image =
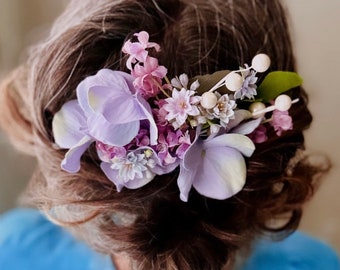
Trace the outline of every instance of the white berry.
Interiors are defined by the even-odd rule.
[[[201,96],[201,100],[200,103],[204,109],[210,109],[214,108],[217,102],[217,98],[215,94],[211,92],[206,92]]]
[[[228,89],[235,92],[235,91],[240,90],[243,84],[243,80],[242,76],[236,73],[232,72],[227,75],[225,80],[225,84]]]
[[[266,107],[264,103],[260,102],[255,102],[250,105],[249,110],[252,113],[256,113],[265,109],[266,109]],[[255,118],[260,118],[264,116],[265,114],[265,112],[257,114],[256,114],[252,117]]]
[[[278,96],[275,100],[275,108],[280,111],[285,111],[289,110],[292,104],[292,102],[291,98],[287,95],[283,95],[285,94]]]
[[[268,55],[264,54],[257,54],[252,60],[252,68],[257,72],[265,72],[269,67],[271,63],[271,61]]]

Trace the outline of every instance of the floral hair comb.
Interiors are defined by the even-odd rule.
[[[120,192],[123,188],[135,189],[143,186],[153,180],[155,176],[169,173],[179,168],[178,184],[181,200],[187,201],[192,186],[204,196],[216,199],[225,199],[234,195],[242,189],[246,180],[246,163],[244,157],[250,157],[255,149],[255,144],[267,141],[266,126],[271,125],[279,136],[286,130],[292,129],[292,120],[287,111],[297,101],[282,93],[302,84],[302,80],[296,73],[278,71],[269,73],[258,87],[256,84],[258,80],[257,74],[266,71],[270,65],[270,58],[264,54],[258,54],[253,58],[251,66],[246,66],[236,71],[219,71],[213,74],[189,78],[185,73],[170,80],[166,77],[167,69],[159,64],[157,58],[151,56],[150,52],[159,52],[160,46],[156,43],[149,42],[149,34],[143,31],[135,34],[133,39],[126,42],[121,50],[128,55],[126,64],[131,73],[102,69],[98,73],[83,80],[77,87],[77,99],[66,102],[53,118],[53,132],[56,144],[61,148],[68,149],[61,165],[62,169],[72,173],[79,171],[81,157],[91,144],[95,143],[102,170]]]

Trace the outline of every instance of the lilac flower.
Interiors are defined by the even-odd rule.
[[[79,84],[77,88],[77,100],[68,101],[55,116],[53,120],[53,133],[57,144],[63,148],[69,149],[62,164],[63,169],[70,172],[77,172],[80,168],[80,157],[86,150],[93,141],[99,141],[105,144],[115,146],[123,146],[129,143],[139,132],[141,120],[147,120],[149,125],[150,135],[150,144],[153,145],[157,144],[157,127],[152,115],[150,106],[135,90],[132,84],[133,78],[128,74],[118,71],[114,71],[106,69],[102,69],[95,75],[88,77]]]
[[[96,147],[98,155],[101,160],[105,162],[111,162],[109,161],[115,157],[117,157],[121,158],[125,157],[127,152],[125,148],[123,147],[112,146],[104,144],[101,142],[96,142]]]
[[[176,149],[183,144],[182,138],[183,134],[181,130],[174,131],[173,127],[168,125],[169,126],[161,127],[159,129],[159,137],[158,141],[159,143],[155,148],[159,158],[161,160],[162,164],[166,165],[171,164],[178,161],[178,157],[179,158],[177,154]]]
[[[263,125],[261,125],[257,127],[252,133],[248,135],[251,140],[255,143],[262,143],[266,141],[267,141],[268,138],[266,134],[267,130],[265,126]]]
[[[158,139],[159,144],[156,147],[156,151],[158,152],[158,156],[162,163],[162,164],[166,165],[171,164],[177,161],[177,157],[173,157],[170,152],[171,148],[171,144],[173,144],[175,143],[170,140],[170,144],[168,139],[169,137],[169,135],[167,136],[166,137],[164,133],[160,133],[162,134],[159,134],[159,141]]]
[[[270,123],[272,125],[278,136],[281,136],[283,132],[283,131],[292,130],[293,128],[293,122],[291,117],[288,113],[288,111],[284,111],[274,110],[272,116]]]
[[[198,102],[193,96],[196,92],[182,88],[179,92],[175,87],[172,92],[172,97],[164,100],[168,103],[162,106],[168,113],[165,119],[171,122],[175,129],[177,129],[184,124],[188,116],[195,116],[199,115],[199,111],[197,107],[194,103]]]
[[[179,145],[176,151],[176,156],[177,154],[178,158],[183,159],[185,153],[190,146],[191,144],[191,140],[190,135],[188,129],[183,135],[182,131],[178,130],[177,133],[181,133],[178,140],[179,144]]]
[[[253,99],[256,94],[257,96],[257,90],[256,92],[257,87],[256,83],[258,78],[256,76],[256,72],[252,71],[251,72],[245,75],[245,78],[242,86],[239,90],[235,92],[234,97],[236,99],[244,99],[245,97],[249,99]]]
[[[139,64],[135,65],[135,66],[131,73],[132,76],[135,77],[133,84],[139,93],[146,99],[156,96],[160,92],[159,87],[162,83],[161,79],[166,76],[167,70],[164,66],[160,66],[158,63],[158,59],[151,57],[147,57],[143,64],[144,65]]]
[[[155,120],[158,126],[165,126],[169,123],[168,122],[166,119],[166,117],[168,113],[164,108],[164,105],[167,104],[165,100],[163,99],[162,99],[158,101],[155,101],[155,103],[158,107],[158,109],[156,108],[155,107],[152,111],[155,118]]]
[[[132,70],[132,64],[137,62],[138,61],[142,62],[146,61],[148,54],[147,48],[155,48],[156,52],[160,50],[160,46],[157,43],[149,42],[149,35],[146,31],[142,31],[133,35],[136,36],[139,42],[132,42],[129,40],[125,43],[122,49],[122,53],[123,52],[130,55],[128,59],[126,64],[129,69]]]
[[[178,179],[178,184],[180,191],[180,199],[187,202],[189,192],[192,186],[201,194],[207,197],[218,199],[226,199],[232,196],[241,190],[245,184],[246,176],[246,165],[243,156],[251,156],[255,148],[253,142],[246,136],[238,134],[225,134],[215,137],[210,140],[203,140],[198,136],[186,152],[183,159],[180,164],[180,173]]]
[[[144,126],[142,121],[141,126],[141,127],[138,133],[134,139],[127,145],[124,147],[129,150],[131,149],[135,149],[137,145],[138,147],[145,146],[149,146],[150,144],[149,132]]]

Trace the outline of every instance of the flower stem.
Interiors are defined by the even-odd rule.
[[[158,81],[153,78],[153,81],[155,84],[166,97],[170,98],[170,96],[162,87],[158,82]]]

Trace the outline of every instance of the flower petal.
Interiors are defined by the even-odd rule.
[[[137,99],[140,105],[140,107],[143,111],[145,115],[145,118],[143,119],[147,119],[149,121],[150,127],[150,145],[157,145],[158,134],[158,130],[154,117],[153,117],[151,108],[149,104],[142,96],[138,95],[137,94]]]
[[[109,145],[116,146],[123,146],[131,142],[131,141],[138,133],[140,125],[140,121],[134,121],[129,123],[121,124],[112,124],[107,121],[102,115],[98,114],[92,116],[88,118],[89,134],[97,140]]]
[[[173,163],[161,166],[160,165],[156,165],[155,167],[151,169],[152,172],[158,175],[161,175],[169,173],[176,169],[180,163],[178,159]]]
[[[137,177],[134,179],[127,182],[126,182],[124,186],[130,189],[136,189],[141,187],[147,184],[153,180],[155,176],[156,175],[150,172],[150,174],[146,177]]]
[[[116,187],[118,192],[120,192],[124,186],[118,179],[118,170],[115,170],[111,169],[111,165],[110,163],[102,162],[100,165],[101,168],[104,173],[109,180],[114,183]]]
[[[251,133],[261,124],[262,120],[262,118],[259,118],[254,120],[246,122],[236,127],[229,132],[234,133],[246,135]]]
[[[239,192],[244,186],[246,178],[246,165],[243,157],[239,151],[228,147],[216,147],[218,146],[205,149],[205,155],[203,156],[197,171],[195,180],[193,183],[194,188],[201,194],[207,197],[223,200],[229,198]]]
[[[85,79],[78,85],[77,90],[77,97],[80,105],[86,114],[90,114],[95,112],[93,107],[96,103],[96,100],[93,100],[94,97],[89,97],[89,93],[90,89],[98,87],[108,88],[112,89],[109,93],[113,95],[118,95],[122,93],[130,93],[134,94],[134,92],[129,92],[134,90],[132,83],[133,77],[127,73],[119,71],[114,71],[107,69],[101,69],[96,75],[90,76]],[[105,100],[104,96],[101,100]]]
[[[194,179],[196,172],[195,170],[188,170],[182,167],[181,166],[179,175],[177,181],[177,182],[180,192],[180,199],[185,202],[189,201],[188,200],[188,196],[194,181]]]
[[[195,180],[195,177],[197,174],[198,167],[201,165],[199,161],[200,161],[202,154],[203,149],[202,148],[202,141],[196,135],[196,139],[188,149],[184,155],[184,157],[180,164],[180,172],[178,177],[177,182],[180,192],[180,196],[181,200],[186,202],[188,199],[188,195],[193,184]]]
[[[68,149],[72,147],[78,143],[84,136],[84,131],[87,125],[86,120],[84,113],[76,100],[71,100],[64,104],[59,112],[56,113],[53,119],[52,123],[52,127],[54,138],[56,143],[59,147]]]
[[[118,97],[108,99],[102,106],[101,110],[101,114],[104,116],[107,121],[113,124],[122,124],[132,122],[130,121],[142,120],[147,118],[144,112],[143,108],[141,108],[140,104],[134,96],[130,95],[124,95],[124,94]]]
[[[240,152],[244,155],[248,157],[250,157],[253,153],[255,149],[255,146],[251,139],[246,136],[238,134],[224,134],[219,136],[218,136],[208,141],[204,141],[204,149],[206,149],[218,147],[224,147],[233,148]]]
[[[71,148],[69,150],[66,154],[61,164],[62,169],[66,171],[71,173],[75,173],[79,171],[80,169],[80,159],[83,154],[94,140],[90,137],[88,136],[84,136],[78,143]]]
[[[239,109],[241,110],[235,110],[234,113],[234,118],[230,120],[226,127],[228,131],[234,128],[239,125],[242,121],[246,120],[252,117],[251,113],[247,110]]]
[[[124,182],[120,180],[118,175],[119,171],[111,168],[111,164],[110,163],[102,162],[100,166],[102,170],[109,179],[111,181],[115,184],[118,192],[120,192],[121,191],[123,187],[125,187],[129,189],[136,189],[141,187],[149,183],[154,178],[155,174],[151,173],[147,176],[141,177],[137,177],[132,180],[130,180],[126,182]]]

